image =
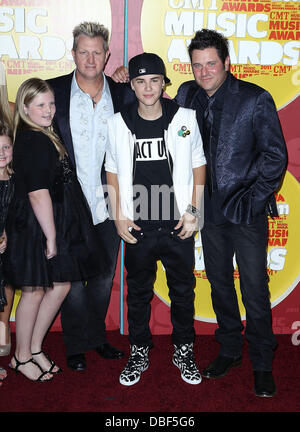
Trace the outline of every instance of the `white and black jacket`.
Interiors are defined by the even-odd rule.
[[[164,127],[164,137],[167,153],[171,155],[172,161],[171,170],[175,195],[179,211],[181,216],[185,213],[187,206],[191,203],[193,190],[193,169],[206,164],[206,160],[204,154],[202,141],[197,122],[195,110],[179,107],[174,101],[161,97]],[[133,180],[135,168],[135,140],[134,127],[138,107],[137,102],[129,106],[125,111],[116,114],[108,119],[108,140],[106,152],[105,171],[117,174],[118,178],[121,208],[123,215],[132,220],[134,216],[133,205]]]

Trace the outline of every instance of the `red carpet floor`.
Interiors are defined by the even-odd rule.
[[[50,383],[33,383],[8,368],[8,376],[0,389],[0,412],[68,412],[143,413],[166,413],[253,412],[300,412],[300,345],[296,346],[292,344],[290,335],[281,335],[277,337],[279,343],[274,362],[274,374],[277,386],[277,395],[273,398],[257,398],[253,392],[253,378],[246,345],[244,348],[243,361],[241,368],[230,370],[226,377],[216,380],[208,380],[204,378],[201,384],[193,386],[185,383],[181,380],[178,369],[172,364],[172,348],[170,335],[154,336],[154,347],[150,353],[150,368],[143,373],[140,383],[128,388],[120,385],[118,381],[120,372],[126,362],[128,353],[128,338],[115,331],[108,334],[109,341],[126,352],[126,358],[119,360],[104,360],[93,351],[86,353],[88,368],[85,372],[71,372],[66,366],[62,336],[60,332],[51,332],[46,339],[44,349],[63,369],[63,373],[56,376]],[[213,336],[197,336],[195,344],[195,354],[198,365],[201,371],[217,354],[218,347]],[[0,357],[0,365],[7,367],[11,357]]]

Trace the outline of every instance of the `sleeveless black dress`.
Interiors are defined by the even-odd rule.
[[[18,133],[14,146],[13,163],[15,191],[13,199],[9,208],[6,230],[9,241],[5,255],[5,269],[8,281],[17,288],[24,287],[42,287],[46,288],[53,286],[53,282],[83,281],[100,273],[105,273],[108,263],[96,236],[91,213],[78,181],[71,168],[67,157],[59,161],[58,153],[50,139],[40,131],[24,130]],[[39,189],[48,189],[52,200],[56,233],[57,255],[49,260],[45,257],[46,239],[31,206],[28,193]]]
[[[13,194],[13,183],[11,179],[7,180],[1,180],[0,183],[0,235],[1,237],[5,227],[5,223],[7,215],[9,204],[12,198]],[[5,281],[3,269],[2,257],[0,254],[0,312],[3,312],[4,307],[7,303],[5,293]]]

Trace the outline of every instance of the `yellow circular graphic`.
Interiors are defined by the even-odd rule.
[[[9,99],[14,102],[19,85],[26,79],[37,76],[42,79],[46,79],[70,73],[74,68],[71,52],[73,41],[72,32],[75,26],[84,21],[99,21],[111,31],[111,8],[109,0],[88,0],[88,7],[83,6],[82,0],[38,0],[33,2],[16,2],[11,1],[10,5],[17,5],[8,7],[0,7],[0,58],[6,68]],[[24,7],[21,6],[26,3],[33,5]]]
[[[213,29],[221,32],[228,38],[229,42],[231,65],[231,72],[238,78],[258,84],[270,92],[274,99],[278,110],[296,98],[300,91],[300,3],[295,0],[288,1],[202,0],[144,0],[142,9],[141,22],[141,37],[144,51],[155,52],[162,57],[165,62],[168,76],[173,84],[166,88],[169,96],[174,97],[180,84],[184,81],[193,79],[187,48],[196,31],[205,28]]]
[[[290,294],[300,280],[299,267],[300,269],[300,257],[298,251],[299,247],[298,243],[300,231],[299,221],[300,219],[300,206],[296,204],[300,202],[300,186],[296,179],[287,171],[285,177],[282,187],[276,195],[277,206],[280,217],[273,219],[269,218],[268,266],[270,298],[272,308],[279,303]],[[212,307],[210,286],[207,280],[205,271],[201,241],[201,237],[197,235],[195,245],[195,274],[196,278],[195,297],[195,319],[207,322],[216,322],[215,314]],[[156,295],[167,304],[170,305],[170,300],[168,294],[168,289],[164,269],[159,261],[158,268],[157,277],[154,289]],[[234,259],[234,273],[235,285],[242,319],[245,319],[245,310],[241,299],[241,295],[239,287],[239,276]]]

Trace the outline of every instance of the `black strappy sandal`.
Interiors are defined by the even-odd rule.
[[[38,363],[37,363],[31,358],[28,360],[24,362],[20,362],[16,357],[15,354],[13,357],[16,363],[15,367],[13,367],[10,363],[9,367],[16,372],[16,373],[21,372],[24,377],[31,381],[36,382],[47,382],[53,379],[53,375],[51,378],[45,379],[41,379],[49,372],[45,371],[42,371],[42,370]],[[32,363],[36,365],[41,371],[42,372],[40,376],[35,380],[28,377],[25,374],[18,370],[19,367],[25,365],[29,363]]]
[[[44,372],[54,374],[58,374],[62,372],[62,369],[53,362],[50,358],[45,352],[41,350],[40,352],[32,353],[32,356],[36,356],[40,354],[45,354],[43,355],[47,358],[51,365],[49,370]],[[58,369],[57,371],[53,371],[54,367],[57,367]],[[41,366],[39,364],[39,368],[40,366],[41,370],[43,370]],[[37,363],[38,363],[35,359],[34,361]]]

